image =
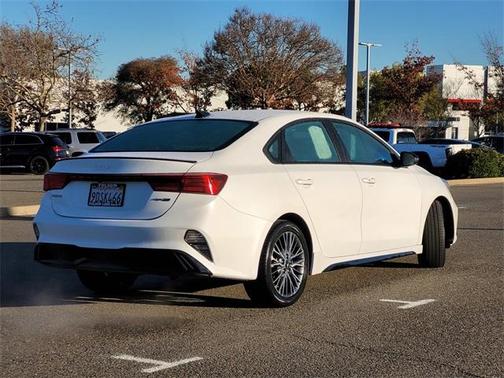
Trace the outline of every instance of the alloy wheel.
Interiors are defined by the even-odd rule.
[[[303,277],[305,268],[305,252],[300,239],[293,231],[285,231],[278,237],[273,246],[270,263],[271,271],[271,278],[275,289],[280,296],[287,298],[294,296],[299,290],[303,281]]]

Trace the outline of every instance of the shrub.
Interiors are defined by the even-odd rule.
[[[474,178],[495,177],[504,176],[504,156],[493,150],[481,148],[474,149],[460,151],[456,154],[449,157],[445,168],[446,176],[449,178]]]

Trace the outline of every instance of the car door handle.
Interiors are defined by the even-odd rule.
[[[375,178],[374,177],[371,177],[367,178],[362,178],[361,182],[368,184],[375,184],[376,182]]]
[[[309,179],[297,179],[295,180],[296,184],[305,186],[309,186],[313,184],[313,183],[312,179],[308,178]]]

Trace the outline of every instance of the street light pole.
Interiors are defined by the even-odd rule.
[[[72,114],[71,93],[71,51],[63,48],[58,48],[56,49],[64,52],[64,53],[68,55],[68,107],[68,125],[70,129],[72,126]]]
[[[369,123],[369,105],[370,83],[370,74],[371,52],[371,48],[374,47],[380,47],[383,45],[379,44],[373,43],[360,42],[359,45],[364,46],[366,46],[367,50],[366,76],[366,100],[365,123],[366,127]]]
[[[353,120],[356,120],[357,110],[357,84],[358,62],[358,47],[357,43],[359,39],[359,22],[360,0],[348,0],[348,18],[347,41],[346,81],[346,93],[345,116]]]
[[[72,113],[71,94],[71,55],[69,50],[68,53],[68,120],[69,128],[73,127],[72,126]]]

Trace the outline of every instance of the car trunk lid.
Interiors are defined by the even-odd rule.
[[[65,182],[62,188],[57,190],[52,190],[47,194],[51,196],[53,210],[60,216],[78,218],[144,220],[154,219],[163,215],[173,206],[180,193],[177,189],[177,181],[185,174],[198,162],[209,158],[213,153],[133,153],[129,152],[124,154],[112,153],[86,154],[81,157],[61,161],[50,172],[55,175],[60,174]],[[162,183],[174,189],[169,191],[155,191],[156,184]]]

